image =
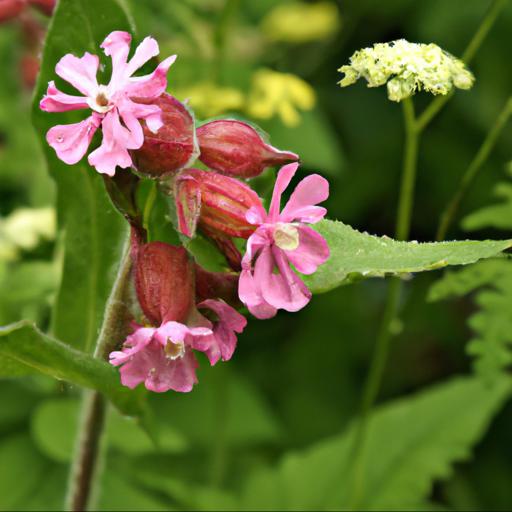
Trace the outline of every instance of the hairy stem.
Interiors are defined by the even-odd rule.
[[[353,510],[358,508],[364,492],[364,478],[366,449],[369,423],[371,418],[371,412],[378,395],[389,352],[390,343],[397,329],[400,296],[403,282],[398,278],[392,278],[389,283],[385,309],[375,347],[367,379],[364,387],[360,418],[356,433],[353,447],[354,471],[352,493],[349,509]],[[402,102],[404,117],[405,137],[402,178],[396,224],[396,239],[405,240],[409,235],[416,177],[419,134],[417,128],[412,99],[408,98]]]
[[[479,26],[477,30],[471,39],[464,51],[461,58],[466,64],[470,63],[481,46],[508,0],[493,0]],[[418,130],[421,131],[434,119],[451,97],[452,93],[443,96],[439,96],[431,101],[429,105],[419,117],[417,122]]]
[[[81,419],[78,431],[76,449],[70,470],[66,502],[66,511],[81,512],[90,509],[101,458],[101,441],[106,419],[107,401],[101,394],[95,391],[86,391],[83,398]],[[129,287],[131,264],[129,245],[127,242],[116,279],[106,306],[103,322],[94,353],[96,358],[107,359],[109,354],[124,337],[126,333],[128,314],[128,308],[126,300]]]
[[[451,225],[454,220],[461,203],[475,178],[487,160],[506,124],[512,114],[512,97],[509,97],[506,103],[486,137],[466,170],[456,191],[442,215],[436,238],[437,241],[444,240]]]

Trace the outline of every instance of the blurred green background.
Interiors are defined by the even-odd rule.
[[[386,100],[385,88],[367,89],[362,83],[340,90],[338,70],[358,48],[403,37],[416,42],[433,42],[455,55],[460,55],[490,4],[486,0],[380,0],[294,2],[270,0],[222,0],[130,0],[140,35],[151,34],[160,42],[162,55],[177,53],[179,57],[169,74],[169,91],[182,100],[188,98],[199,119],[232,113],[252,120],[268,131],[273,145],[300,153],[303,173],[318,171],[330,179],[329,216],[371,233],[393,235],[403,139],[400,106]],[[113,413],[109,426],[108,447],[100,506],[101,510],[126,509],[237,508],[232,496],[254,470],[276,463],[287,452],[302,450],[343,431],[357,413],[385,297],[385,280],[371,280],[317,296],[305,310],[293,315],[282,312],[270,321],[251,321],[231,362],[212,369],[202,364],[197,388],[189,395],[168,394],[152,397],[155,413],[165,432],[163,446],[157,451],[134,423]],[[4,71],[0,86],[0,326],[27,317],[46,329],[53,295],[58,284],[61,259],[53,212],[54,189],[30,121],[31,88],[19,67],[28,47],[20,19],[0,26],[0,61]],[[78,397],[76,388],[41,377],[0,381],[0,510],[60,509],[65,486],[67,464],[71,455]],[[433,241],[440,214],[477,149],[512,90],[512,67],[509,63],[512,5],[506,7],[470,67],[477,78],[473,90],[457,93],[427,131],[421,144],[418,182],[411,239]],[[379,401],[393,400],[472,369],[465,349],[472,330],[465,323],[476,307],[470,297],[439,303],[426,303],[427,290],[441,275],[427,272],[407,284],[402,329],[393,344]],[[509,510],[512,503],[512,443],[512,405],[504,405],[468,458],[428,490],[425,501],[453,510]],[[492,202],[495,183],[507,180],[506,167],[510,159],[511,135],[507,129],[464,202],[460,218]],[[491,228],[471,234],[477,238],[510,237],[510,233]],[[448,238],[463,239],[469,236],[457,223]],[[419,109],[428,104],[430,97],[419,93],[414,99]],[[36,21],[44,27],[48,20],[34,12]]]

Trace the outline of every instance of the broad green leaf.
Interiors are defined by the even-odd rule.
[[[118,0],[61,0],[58,4],[50,25],[44,48],[40,75],[34,97],[33,118],[47,161],[50,172],[57,185],[58,224],[63,231],[64,259],[63,275],[54,310],[52,331],[54,335],[79,349],[91,352],[99,329],[105,304],[113,281],[113,268],[120,259],[122,243],[126,235],[125,222],[113,208],[105,191],[102,177],[87,165],[86,157],[77,165],[69,166],[60,161],[45,140],[46,130],[55,125],[81,121],[89,114],[84,111],[55,114],[46,113],[39,110],[38,103],[45,92],[48,81],[55,80],[66,90],[72,91],[55,75],[55,65],[61,57],[68,53],[80,56],[86,51],[95,54],[102,53],[99,46],[109,32],[113,30],[131,30],[132,28],[125,10]]]
[[[20,322],[0,329],[0,358],[5,357],[12,359],[18,363],[38,372],[73,384],[102,392],[124,413],[128,415],[141,415],[143,411],[142,399],[143,395],[141,390],[132,391],[121,385],[118,371],[109,364],[87,354],[68,347],[67,345],[44,334],[28,322]]]
[[[382,277],[390,275],[400,275],[437,269],[451,265],[464,265],[495,256],[512,246],[512,240],[488,241],[466,241],[431,243],[406,242],[396,241],[386,237],[379,237],[360,232],[340,222],[325,220],[316,225],[317,231],[323,235],[328,242],[331,252],[330,259],[314,274],[303,279],[314,293],[324,292],[362,278],[373,277]]]
[[[449,272],[433,285],[429,294],[429,300],[433,301],[453,297],[463,296],[478,289],[474,302],[480,307],[477,311],[471,315],[468,323],[474,334],[467,347],[468,353],[475,358],[475,368],[479,374],[487,379],[500,378],[503,371],[508,371],[509,366],[512,362],[512,318],[510,311],[512,300],[512,261],[505,259],[480,262],[476,265],[453,272]]]
[[[453,463],[468,458],[472,447],[483,435],[491,419],[512,392],[511,380],[505,377],[488,387],[477,377],[458,378],[413,396],[395,401],[378,409],[370,419],[360,510],[412,510],[415,505],[428,498],[433,482],[450,477]],[[242,498],[242,509],[261,510],[346,510],[351,498],[353,478],[353,446],[355,431],[354,424],[346,433],[323,441],[302,452],[286,455],[276,468],[257,472],[247,481]]]

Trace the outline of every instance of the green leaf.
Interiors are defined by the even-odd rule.
[[[132,391],[121,385],[118,371],[107,363],[84,353],[71,348],[65,344],[42,333],[34,326],[27,322],[20,322],[0,329],[0,358],[7,357],[30,369],[73,384],[96,390],[106,395],[124,414],[137,416],[143,414],[143,390]]]
[[[503,372],[508,370],[509,366],[512,362],[512,318],[510,314],[510,306],[512,302],[512,261],[504,259],[483,262],[456,272],[449,272],[433,285],[429,293],[429,300],[433,301],[455,296],[462,296],[479,289],[474,301],[480,308],[469,318],[469,325],[474,335],[467,348],[469,354],[475,357],[475,370],[486,379],[500,378]]]
[[[88,166],[86,158],[76,165],[69,166],[60,161],[45,140],[46,130],[55,125],[81,121],[87,114],[83,112],[52,114],[39,111],[38,103],[45,92],[48,81],[56,80],[55,66],[59,59],[69,52],[81,56],[86,50],[97,55],[102,50],[98,47],[111,30],[133,30],[122,3],[115,0],[63,0],[58,3],[50,25],[45,44],[40,74],[34,97],[33,118],[47,161],[51,174],[57,185],[59,227],[64,231],[64,262],[63,275],[54,310],[52,329],[54,335],[77,348],[87,351],[92,351],[102,318],[104,308],[114,277],[112,269],[120,259],[122,244],[126,236],[126,228],[122,218],[113,208],[105,191],[102,177]],[[61,81],[60,85],[67,91],[67,86]]]
[[[487,386],[477,377],[458,378],[411,397],[398,400],[377,410],[370,421],[364,475],[364,483],[360,510],[382,510],[413,509],[414,505],[427,499],[434,481],[447,478],[452,474],[452,463],[469,458],[471,448],[483,435],[491,419],[512,392],[510,379],[503,378],[493,386]],[[300,453],[286,455],[276,468],[255,473],[247,482],[242,497],[242,509],[259,510],[346,510],[351,496],[353,477],[353,446],[355,431],[354,424],[346,433],[323,441]]]
[[[488,227],[491,227],[504,230],[512,230],[512,184],[504,182],[497,184],[493,195],[504,200],[500,204],[485,207],[465,217],[462,223],[462,227],[467,231],[473,231]]]
[[[495,256],[512,246],[512,240],[490,241],[466,241],[431,243],[406,242],[396,241],[386,237],[379,237],[359,232],[349,226],[337,221],[324,220],[315,226],[318,232],[324,236],[328,243],[331,251],[330,259],[311,276],[307,276],[304,280],[313,293],[321,293],[362,278],[405,274],[432,270],[452,265],[464,265]]]

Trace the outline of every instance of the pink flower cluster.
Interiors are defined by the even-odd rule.
[[[232,359],[238,336],[245,328],[246,320],[236,309],[244,306],[258,319],[272,318],[280,308],[293,313],[301,309],[311,300],[311,292],[298,274],[313,274],[329,257],[329,248],[325,239],[309,225],[317,223],[326,216],[326,209],[318,205],[329,197],[328,181],[316,174],[308,176],[298,183],[283,207],[282,198],[298,170],[298,155],[272,147],[255,128],[238,120],[215,120],[196,128],[193,117],[186,106],[165,92],[167,70],[176,57],[165,59],[150,76],[134,77],[133,73],[158,53],[158,44],[151,38],[145,38],[129,60],[130,35],[124,32],[112,32],[101,46],[112,61],[112,76],[108,85],[99,85],[96,78],[99,66],[99,58],[87,53],[81,58],[66,54],[57,65],[56,72],[84,95],[73,96],[60,91],[52,81],[40,105],[43,110],[57,112],[90,108],[93,114],[76,124],[54,126],[46,137],[61,160],[69,164],[77,163],[85,154],[97,129],[102,128],[103,142],[88,157],[88,161],[98,172],[114,176],[117,167],[134,169],[132,191],[136,188],[144,176],[160,180],[163,192],[173,196],[177,217],[177,229],[186,237],[204,236],[216,245],[230,268],[224,272],[212,273],[194,264],[185,247],[147,241],[147,234],[140,222],[141,212],[133,205],[131,214],[119,206],[132,226],[134,282],[142,315],[120,349],[110,353],[110,362],[120,368],[122,384],[132,388],[143,382],[147,389],[157,392],[173,390],[187,393],[196,382],[196,353],[203,352],[211,365]],[[263,201],[245,180],[261,174],[266,168],[284,165],[278,173],[268,212],[263,205]],[[207,169],[191,168],[197,158]],[[245,254],[240,251],[241,241],[246,240]],[[114,189],[117,177],[109,182]]]

